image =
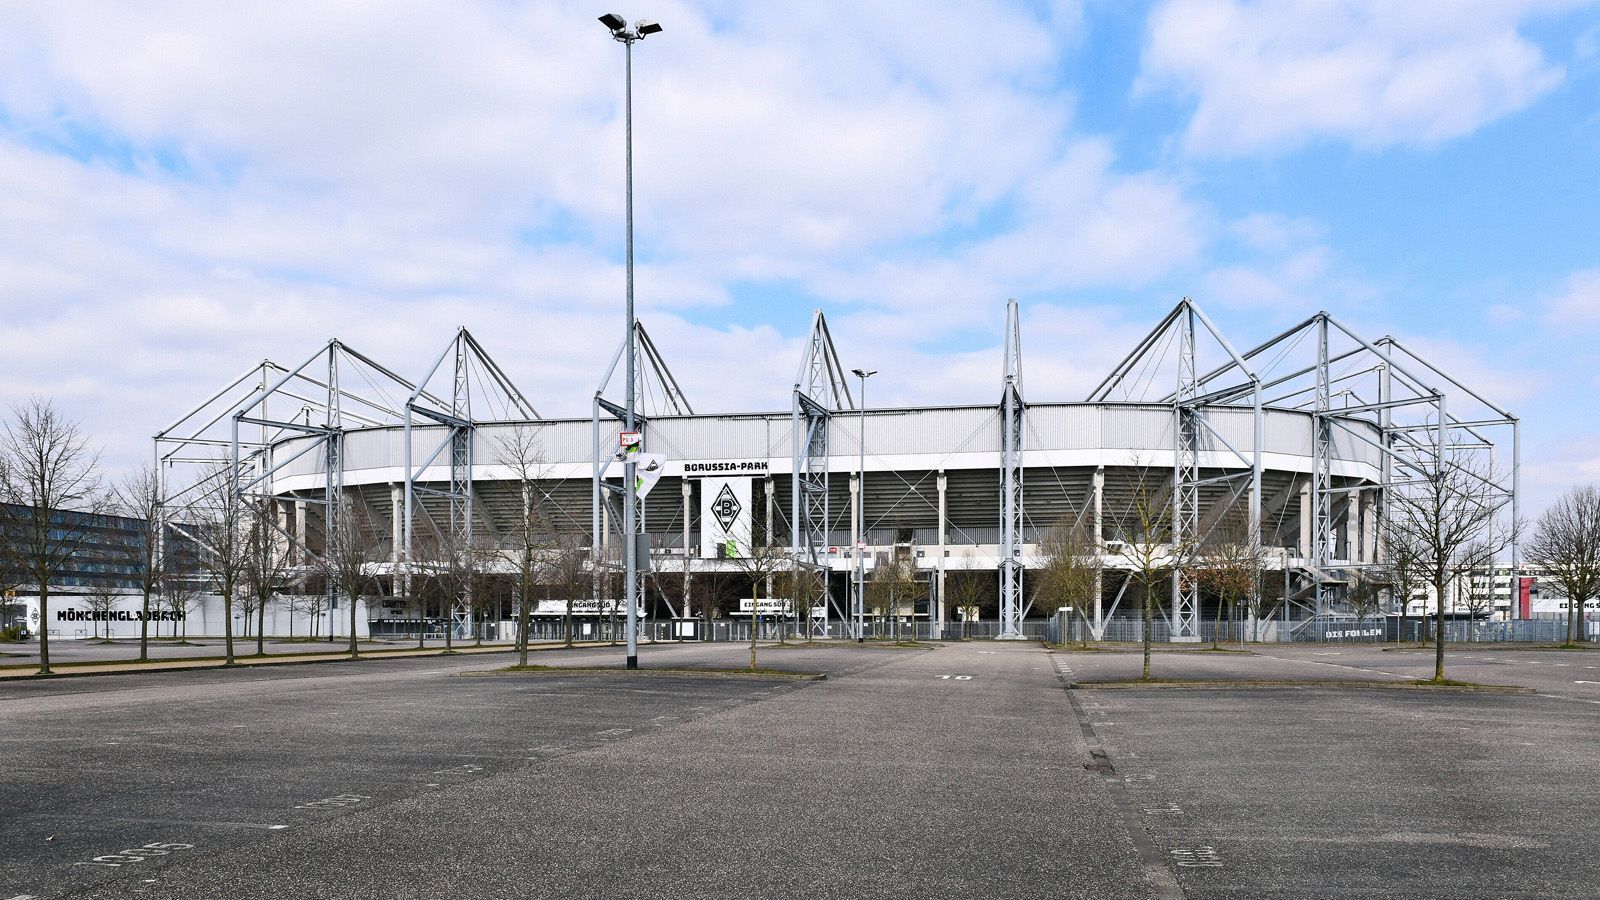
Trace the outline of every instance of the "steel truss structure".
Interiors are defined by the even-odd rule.
[[[307,454],[318,452],[325,477],[320,499],[296,500],[292,526],[281,504],[270,523],[306,569],[323,563],[307,539],[308,505],[320,507],[324,535],[330,532],[339,506],[343,469],[342,436],[346,429],[399,424],[404,416],[396,396],[414,390],[410,382],[335,338],[293,369],[265,359],[153,437],[162,522],[183,532],[205,551],[216,552],[191,525],[249,498],[271,501],[270,481],[274,474]],[[284,458],[273,458],[274,444],[294,434],[315,437]]]
[[[472,536],[472,431],[485,418],[473,409],[493,410],[491,421],[535,420],[539,415],[470,333],[461,327],[420,383],[412,382],[335,338],[293,369],[265,359],[153,437],[162,521],[214,553],[192,522],[214,518],[220,509],[251,499],[278,506],[269,522],[303,574],[328,571],[330,543],[351,503],[344,495],[344,445],[347,432],[382,427],[398,427],[404,431],[404,489],[396,492],[390,567],[406,597],[416,568],[415,524],[418,513],[427,524],[437,547],[465,553]],[[272,476],[314,452],[319,458],[322,484],[319,497],[282,498],[271,490]],[[446,437],[418,463],[413,460],[412,426],[418,417],[446,427]],[[424,486],[422,476],[449,449],[447,489]],[[426,496],[440,496],[448,501],[448,517],[443,528],[421,503]],[[470,597],[456,599],[451,614],[459,633],[470,627]],[[449,391],[428,388],[448,358],[452,361]],[[311,437],[286,455],[274,456],[275,445],[294,436]],[[325,588],[332,606],[336,587],[329,577]]]
[[[402,595],[411,596],[411,580],[418,567],[415,527],[419,510],[427,520],[433,540],[432,563],[456,571],[471,571],[477,516],[473,493],[473,446],[476,427],[482,421],[509,422],[538,420],[539,414],[465,327],[460,329],[407,397],[404,406],[404,480],[401,559]],[[451,621],[458,637],[472,632],[472,578],[464,578],[462,591],[452,599]],[[414,457],[413,426],[420,419],[445,428],[444,437],[418,462]],[[428,496],[445,499],[449,513],[442,529],[418,501]],[[448,452],[448,476],[443,489],[428,486],[438,482],[423,479],[424,473]],[[450,361],[448,394],[429,392],[429,385],[442,376],[445,361]]]
[[[1324,311],[1243,352],[1237,352],[1196,302],[1185,297],[1088,396],[1090,402],[1157,402],[1172,407],[1172,475],[1163,492],[1170,492],[1173,635],[1180,642],[1200,639],[1193,555],[1235,505],[1244,500],[1247,540],[1262,547],[1264,408],[1311,412],[1311,470],[1300,483],[1303,525],[1297,554],[1283,561],[1289,582],[1286,599],[1318,615],[1328,614],[1343,595],[1352,571],[1380,564],[1379,534],[1385,497],[1452,468],[1487,472],[1490,502],[1511,508],[1511,521],[1519,520],[1520,428],[1518,419],[1390,336],[1369,340]],[[1374,482],[1341,477],[1334,471],[1334,443],[1341,440],[1368,444],[1379,453],[1381,476]],[[1253,439],[1250,447],[1234,447],[1213,421],[1216,416],[1249,410]],[[1205,521],[1200,518],[1199,490],[1232,483],[1235,487]],[[1495,430],[1509,431],[1512,457],[1510,468],[1495,465]],[[1198,324],[1215,344],[1215,365],[1204,370],[1198,355],[1206,349]],[[1518,563],[1515,539],[1511,540],[1513,577]],[[1336,534],[1342,525],[1350,535],[1341,544]]]
[[[857,409],[821,309],[814,311],[792,392],[791,423],[791,556],[795,565],[817,573],[827,571],[828,530],[830,521],[829,496],[829,426],[834,413]],[[863,599],[852,592],[851,609],[848,614],[837,607],[826,578],[821,578],[823,616],[810,625],[820,635],[828,634],[830,612],[856,624]]]
[[[605,572],[625,572],[624,542],[633,542],[640,561],[649,560],[645,506],[633,489],[625,489],[621,465],[611,465],[619,459],[618,437],[628,418],[627,408],[605,397],[630,346],[625,336],[611,357],[607,369],[593,395],[591,413],[592,432],[591,545],[592,594],[597,609],[603,601]],[[650,451],[650,417],[661,415],[694,415],[693,408],[640,320],[635,320],[634,364],[621,367],[635,376],[635,395],[645,409],[634,410],[634,419],[641,453]],[[683,602],[688,607],[690,570],[685,556]],[[643,597],[644,564],[640,566],[633,596]],[[633,522],[633,534],[625,534],[624,522]],[[603,421],[615,421],[614,429],[602,426]],[[667,602],[676,617],[678,610],[669,598]],[[624,503],[633,507],[629,516]]]
[[[1112,544],[1132,540],[1161,545],[1173,575],[1165,611],[1174,641],[1198,640],[1201,632],[1197,553],[1220,529],[1271,551],[1268,564],[1285,572],[1284,599],[1313,616],[1335,614],[1355,573],[1382,563],[1379,539],[1387,498],[1453,468],[1480,473],[1493,503],[1519,516],[1520,428],[1519,419],[1393,336],[1370,339],[1323,311],[1254,346],[1239,351],[1198,304],[1185,297],[1088,394],[1085,405],[1161,411],[1171,424],[1134,444],[1102,444],[1090,480],[1081,463],[1042,463],[1057,444],[1037,445],[1032,429],[1055,404],[1027,401],[1023,386],[1021,311],[1014,301],[1006,303],[1001,395],[992,412],[998,419],[998,478],[980,490],[998,492],[998,534],[994,552],[1001,637],[1019,637],[1030,608],[1024,580],[1037,530],[1027,515],[1068,515],[1091,525],[1110,577],[1117,566]],[[265,360],[242,373],[153,438],[164,522],[204,539],[187,525],[225,501],[258,500],[275,504],[273,526],[306,574],[326,565],[327,538],[360,491],[346,491],[346,442],[350,433],[393,429],[403,437],[403,475],[384,474],[392,500],[390,568],[396,593],[410,598],[413,576],[495,530],[474,492],[474,440],[481,425],[548,424],[470,333],[461,328],[413,383],[336,339],[293,367]],[[823,574],[836,569],[830,552],[830,454],[829,433],[836,413],[859,411],[822,311],[812,317],[791,392],[788,551],[792,565]],[[616,478],[615,449],[626,410],[607,397],[628,350],[622,341],[591,398],[590,539],[594,600],[604,601],[603,574],[620,569],[628,540],[646,554],[644,504]],[[648,407],[635,417],[644,450],[650,450],[652,418],[697,416],[642,323],[634,333],[634,391]],[[1163,510],[1163,534],[1106,533],[1131,471],[1159,473],[1146,498]],[[939,584],[945,571],[946,477],[943,461],[919,463],[938,486]],[[843,610],[829,585],[815,628],[825,635],[833,615],[854,623],[864,599],[853,595]],[[690,482],[684,478],[684,615],[689,613]],[[473,627],[471,595],[454,597],[450,616],[459,634]],[[1099,634],[1127,591],[1126,578],[1107,609],[1096,603],[1092,628]],[[770,474],[765,499],[770,543],[776,505]],[[1064,464],[1080,469],[1074,494],[1060,484]],[[624,504],[634,504],[635,535],[623,535]],[[273,486],[285,470],[297,473],[293,490]],[[855,501],[866,507],[864,473],[857,473]],[[980,489],[958,469],[965,497]],[[1117,447],[1143,449],[1159,458],[1142,460]],[[1514,586],[1519,558],[1514,534],[1510,543]],[[1281,521],[1298,507],[1298,529]],[[1495,454],[1509,442],[1510,463]]]

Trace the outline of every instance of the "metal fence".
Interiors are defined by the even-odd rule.
[[[1309,642],[1368,643],[1432,641],[1436,623],[1429,617],[1385,618],[1317,617],[1286,622],[1278,619],[1233,623],[1199,622],[1200,642],[1211,643],[1261,642],[1266,643]],[[1447,642],[1536,642],[1559,643],[1566,639],[1565,621],[1531,620],[1445,622],[1445,635]],[[1105,642],[1143,642],[1143,620],[1136,618],[1119,618],[1106,621],[1099,639]],[[1096,640],[1087,624],[1080,619],[1066,621],[1061,630],[1069,641]],[[1172,631],[1168,622],[1159,618],[1152,622],[1152,642],[1169,643]],[[1588,622],[1588,641],[1600,641],[1600,622]]]
[[[1566,620],[1538,619],[1523,620],[1474,622],[1447,622],[1445,626],[1446,641],[1456,642],[1523,641],[1532,642],[1564,643],[1567,639],[1568,632]],[[1600,640],[1600,621],[1585,622],[1587,633],[1584,639],[1590,641]],[[1425,636],[1431,638],[1431,626]]]
[[[1199,623],[1199,643],[1370,642],[1420,642],[1433,640],[1435,622],[1429,617],[1381,618],[1316,617],[1285,622],[1281,619],[1227,622],[1203,621]],[[1044,620],[1026,620],[1019,626],[1024,639],[1056,643],[1071,642],[1141,643],[1143,639],[1143,620],[1126,616],[1107,620],[1098,639],[1085,620],[1064,614]],[[1447,621],[1445,636],[1448,642],[1564,642],[1567,633],[1565,620],[1533,619],[1506,621]],[[998,620],[898,623],[868,620],[864,634],[868,640],[915,639],[920,641],[994,640],[1002,629]],[[699,640],[715,642],[749,642],[751,622],[743,618],[702,621]],[[578,619],[573,622],[574,641],[624,641],[627,623],[620,617],[615,624],[608,620]],[[806,640],[806,623],[767,618],[756,624],[758,641]],[[855,622],[834,620],[810,623],[812,638],[847,640],[855,638]],[[529,628],[530,641],[563,641],[567,634],[562,620],[533,620]],[[672,621],[648,620],[640,624],[639,636],[642,641],[669,642],[675,640]],[[1166,619],[1152,621],[1152,642],[1169,644],[1173,630]],[[1587,622],[1587,640],[1600,642],[1600,621]],[[409,634],[385,633],[384,638],[416,638],[414,627]],[[429,639],[443,639],[443,631],[429,629]],[[504,629],[501,640],[514,640],[513,629]]]
[[[1225,643],[1244,641],[1280,641],[1286,639],[1280,635],[1281,622],[1261,622],[1256,627],[1237,619],[1231,626],[1225,621],[1220,624],[1208,621],[1199,623],[1199,642],[1210,643],[1214,641]],[[1105,642],[1142,642],[1144,625],[1143,618],[1112,618],[1105,622],[1099,640]],[[1059,628],[1068,642],[1096,641],[1093,630],[1088,623],[1080,619],[1069,619]],[[1157,619],[1152,622],[1152,642],[1165,643],[1171,640],[1172,628],[1165,619]]]

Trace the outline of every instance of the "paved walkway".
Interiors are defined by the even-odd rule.
[[[41,675],[36,663],[0,669],[0,681],[5,680],[138,673],[173,670],[210,669],[225,667],[224,656],[160,659],[143,662],[130,661],[52,664],[50,676]],[[514,645],[497,643],[480,646],[462,645],[448,651],[441,647],[361,649],[360,657],[387,659],[465,654],[506,653],[516,652]],[[236,654],[236,665],[253,667],[343,661],[348,661],[350,656],[347,648],[336,652],[316,652],[270,653],[264,656]],[[564,648],[562,643],[530,644],[530,653]],[[592,642],[575,642],[575,646],[605,646]]]

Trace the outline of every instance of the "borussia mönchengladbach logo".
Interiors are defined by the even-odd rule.
[[[729,485],[724,484],[721,491],[712,505],[712,511],[724,533],[730,532],[741,511],[741,506]]]

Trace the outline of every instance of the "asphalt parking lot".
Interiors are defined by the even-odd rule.
[[[0,749],[8,763],[0,791],[0,897],[487,897],[532,896],[775,897],[1531,897],[1600,895],[1600,869],[1588,854],[1593,736],[1600,732],[1600,700],[1581,676],[1600,654],[1464,650],[1452,677],[1533,687],[1522,693],[1467,693],[1315,684],[1284,688],[1066,688],[1067,683],[1114,680],[1138,654],[1048,652],[1037,646],[973,643],[920,651],[834,645],[762,650],[763,666],[829,674],[826,681],[668,674],[495,672],[510,657],[417,658],[235,671],[187,671],[0,684]],[[1158,673],[1283,681],[1299,671],[1380,684],[1432,666],[1426,653],[1320,645],[1246,654],[1159,654]],[[644,647],[645,667],[739,666],[746,650],[737,644]],[[614,664],[616,649],[541,652],[540,664]]]

